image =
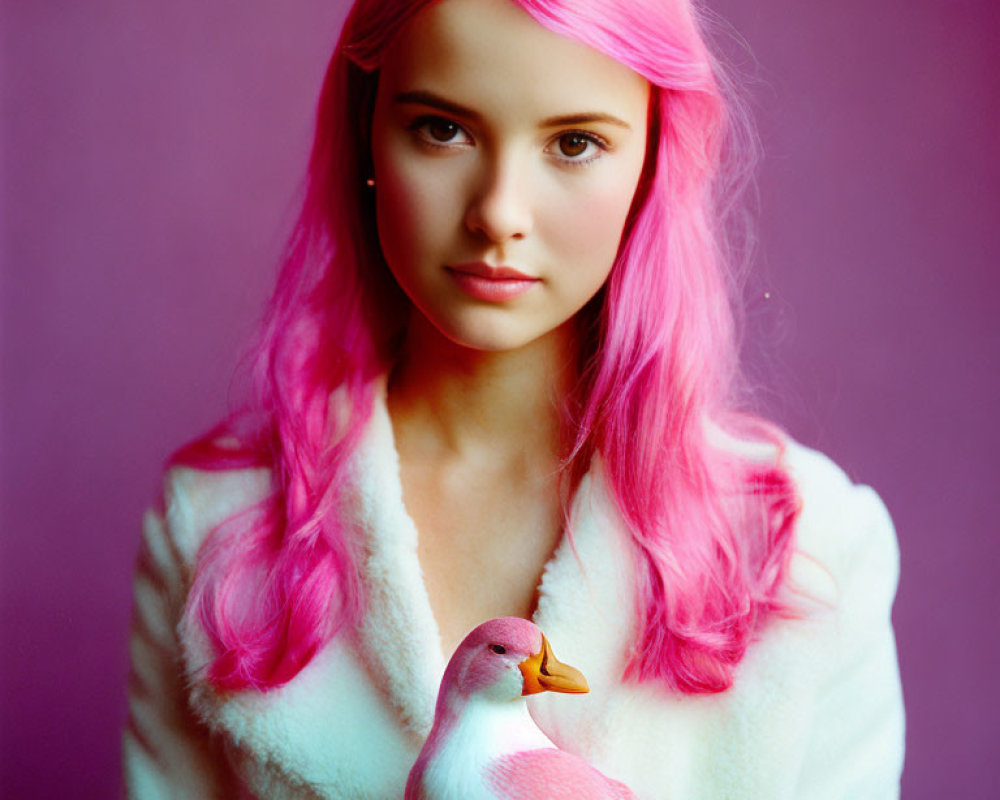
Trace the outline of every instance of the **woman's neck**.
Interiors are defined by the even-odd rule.
[[[560,398],[564,397],[573,374],[569,330],[559,329],[514,351],[486,352],[463,347],[445,338],[421,316],[414,313],[401,358],[390,377],[388,397],[389,409],[400,445],[425,457],[440,458],[522,460],[554,466],[558,461],[560,446]]]

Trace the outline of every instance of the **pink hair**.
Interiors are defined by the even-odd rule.
[[[734,667],[765,620],[786,608],[780,600],[798,505],[793,483],[777,463],[746,461],[709,442],[710,427],[780,444],[778,432],[759,420],[733,411],[737,349],[731,299],[737,282],[726,257],[723,212],[732,202],[740,137],[746,119],[724,101],[718,71],[703,41],[695,12],[688,0],[514,0],[543,25],[603,52],[643,75],[652,83],[649,152],[615,266],[604,290],[580,313],[580,381],[563,409],[568,447],[563,476],[574,491],[596,453],[635,543],[639,629],[626,671],[636,680],[658,680],[681,692],[715,692],[731,686]],[[253,360],[254,412],[235,413],[223,426],[174,455],[172,462],[210,470],[270,466],[274,492],[268,500],[221,524],[202,546],[186,613],[187,624],[200,624],[216,651],[208,677],[218,689],[270,689],[289,681],[339,629],[357,622],[365,610],[356,542],[337,514],[348,463],[372,410],[374,377],[391,367],[407,305],[381,258],[370,195],[366,193],[368,129],[381,54],[410,17],[434,0],[358,0],[347,19],[324,81],[305,197]]]

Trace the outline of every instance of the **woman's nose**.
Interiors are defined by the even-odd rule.
[[[470,200],[465,219],[466,227],[472,232],[485,238],[494,243],[501,243],[525,238],[532,230],[532,205],[527,184],[528,178],[523,169],[509,159],[498,160],[486,166],[480,184]]]

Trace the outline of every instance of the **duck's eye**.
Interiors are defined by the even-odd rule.
[[[494,644],[489,647],[494,653],[499,654],[506,654],[506,648],[502,645]]]

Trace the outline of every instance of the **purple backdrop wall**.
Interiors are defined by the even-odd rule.
[[[156,494],[159,463],[172,447],[211,424],[223,412],[231,368],[268,288],[301,173],[319,78],[343,11],[343,2],[226,2],[219,0],[48,2],[5,1],[2,7],[2,220],[2,441],[1,794],[11,797],[111,798],[118,790],[118,733],[123,717],[130,573],[141,512]],[[996,0],[857,0],[822,4],[780,0],[715,0],[714,6],[746,36],[760,64],[754,89],[767,155],[762,180],[762,276],[754,284],[748,351],[769,388],[761,400],[798,438],[828,451],[858,480],[876,485],[894,514],[903,552],[903,577],[895,613],[909,718],[904,798],[995,797],[987,760],[995,746],[1000,648],[995,619],[1000,597],[993,567],[999,555],[993,500],[998,473],[998,282],[1000,30]]]

